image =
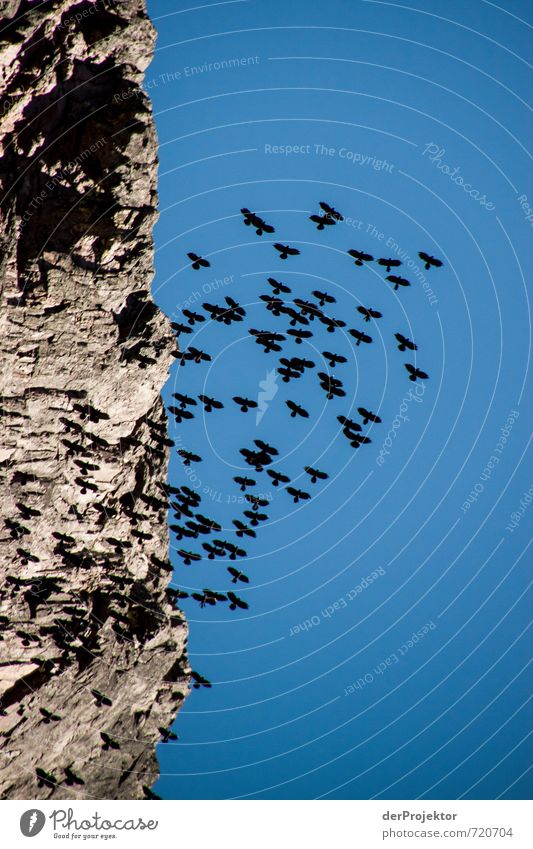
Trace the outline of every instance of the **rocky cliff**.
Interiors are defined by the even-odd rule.
[[[152,229],[156,215],[156,140],[149,101],[142,89],[143,74],[152,53],[154,34],[142,0],[51,0],[0,2],[1,308],[0,491],[0,794],[2,798],[144,798],[158,774],[155,748],[188,692],[185,621],[166,593],[169,579],[166,478],[168,450],[165,413],[159,396],[175,346],[168,322],[151,300]]]

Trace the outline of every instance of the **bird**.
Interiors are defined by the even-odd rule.
[[[372,343],[372,337],[356,329],[349,329],[349,333],[352,337],[356,339],[356,346],[359,346],[361,342],[368,344]]]
[[[407,363],[404,364],[406,369],[409,373],[410,376],[409,379],[414,382],[418,379],[428,379],[428,374],[412,365],[412,364]]]
[[[49,773],[42,769],[39,766],[36,770],[37,784],[39,788],[45,786],[50,788],[54,790],[58,783],[57,778],[53,774]]]
[[[84,780],[72,771],[71,767],[65,767],[63,771],[65,775],[65,781],[66,785],[70,786],[75,785],[83,785],[85,784]]]
[[[282,293],[287,294],[291,293],[291,289],[284,284],[277,281],[273,278],[268,278],[268,282],[273,289],[273,294],[278,295]]]
[[[326,214],[320,215],[312,214],[314,215],[309,216],[310,220],[317,224],[317,230],[324,230],[325,226],[331,226],[336,224],[336,221],[330,216]]]
[[[424,252],[419,252],[419,256],[425,264],[425,270],[429,270],[431,266],[436,267],[440,267],[444,264],[442,261],[431,256]]]
[[[199,400],[204,404],[204,409],[206,413],[212,412],[213,409],[223,409],[224,406],[223,403],[209,396],[203,394],[198,396]]]
[[[194,689],[198,689],[202,686],[207,688],[211,688],[211,682],[203,676],[193,670],[191,672],[191,678],[194,683],[192,685]]]
[[[227,571],[232,577],[231,583],[235,584],[239,581],[245,583],[249,583],[249,579],[247,575],[233,567],[227,567]]]
[[[265,452],[273,456],[279,455],[279,451],[275,448],[262,440],[258,439],[254,439],[254,443],[260,450]]]
[[[268,469],[267,473],[271,478],[273,482],[273,486],[278,487],[280,483],[282,484],[290,482],[290,478],[287,476],[275,470]]]
[[[193,413],[180,407],[180,408],[170,405],[168,409],[175,417],[176,423],[180,424],[183,420],[187,420],[194,419]]]
[[[120,749],[120,744],[106,732],[100,732],[100,736],[103,742],[102,750],[116,749]]]
[[[370,421],[377,423],[381,423],[382,419],[377,415],[369,411],[362,407],[358,407],[358,411],[363,419],[363,424],[366,425]]]
[[[188,319],[188,324],[193,326],[197,323],[205,322],[205,317],[198,313],[191,311],[187,309],[183,309],[182,312],[184,316]]]
[[[243,223],[248,226],[252,225],[256,230],[256,234],[260,236],[265,232],[270,234],[276,231],[274,227],[265,223],[264,220],[255,213],[250,211],[248,208],[241,208],[241,214],[243,215],[244,219]]]
[[[182,323],[171,322],[171,327],[176,333],[178,337],[183,333],[188,334],[192,333],[193,331],[191,327],[187,325],[181,324]]]
[[[203,526],[207,527],[211,531],[221,532],[222,526],[218,522],[203,515],[198,512],[195,516],[198,522]]]
[[[326,473],[308,466],[304,466],[304,471],[309,475],[311,479],[311,483],[316,483],[318,479],[323,480],[327,479],[330,476]]]
[[[309,418],[309,413],[303,407],[290,400],[284,401],[291,412],[291,417],[294,418],[298,416],[305,418]]]
[[[295,256],[300,254],[300,251],[298,249],[287,246],[280,243],[274,243],[273,248],[278,251],[280,255],[280,259],[285,260],[289,256]]]
[[[377,260],[377,261],[380,266],[386,267],[387,274],[388,272],[389,274],[392,267],[398,267],[403,264],[401,261],[396,259],[391,259],[381,258]]]
[[[53,713],[47,709],[42,707],[38,709],[43,718],[42,720],[44,724],[49,724],[51,721],[56,722],[61,720],[61,716]]]
[[[238,608],[246,610],[249,608],[249,605],[237,596],[231,591],[227,593],[228,600],[230,601],[229,610],[235,610],[238,606]]]
[[[403,351],[407,349],[412,350],[418,350],[418,346],[413,342],[402,334],[398,332],[394,334],[398,343],[398,350]]]
[[[192,406],[196,406],[197,402],[195,399],[183,394],[179,393],[173,393],[172,397],[179,401],[181,407],[183,408],[187,405]]]
[[[360,434],[346,434],[350,441],[350,445],[354,448],[359,448],[361,444],[367,444],[371,443],[371,439],[367,437]]]
[[[252,510],[246,510],[242,513],[250,520],[250,524],[254,527],[257,527],[259,523],[267,520],[268,518],[267,514],[256,512]],[[230,559],[233,559],[230,555]]]
[[[283,307],[283,301],[279,298],[273,296],[267,295],[261,295],[260,298],[262,301],[266,302],[267,306],[267,310],[272,313],[275,317],[279,317],[282,313]]]
[[[332,333],[334,332],[336,328],[341,328],[346,326],[346,322],[342,320],[326,316],[327,315],[321,315],[319,318],[320,322],[326,326],[327,332]]]
[[[257,512],[260,507],[264,507],[268,506],[269,502],[267,499],[263,499],[256,495],[247,493],[244,498],[252,505],[252,511]]]
[[[266,353],[273,351],[281,351],[281,347],[276,343],[285,341],[285,336],[272,331],[262,330],[258,330],[254,328],[250,328],[248,332],[256,339],[257,344],[262,345]]]
[[[364,262],[373,261],[374,257],[367,253],[353,249],[349,249],[348,253],[355,261],[355,265],[359,266],[363,266]]]
[[[208,354],[198,349],[191,347],[189,347],[186,352],[187,356],[186,358],[192,360],[197,363],[200,363],[200,361],[211,361],[211,356]]]
[[[294,304],[300,309],[300,314],[304,317],[308,317],[310,321],[313,321],[315,317],[320,318],[323,314],[319,307],[315,304],[309,301],[299,298],[294,298]]]
[[[337,221],[343,221],[344,219],[341,213],[335,210],[335,209],[325,202],[319,202],[320,207],[326,214],[332,218]]]
[[[183,460],[183,466],[190,466],[192,462],[201,462],[202,458],[198,455],[188,451],[184,449],[179,449],[177,453]]]
[[[313,290],[312,294],[319,302],[320,306],[324,306],[326,302],[327,303],[336,303],[336,298],[328,294],[329,293],[322,292],[318,290]]]
[[[159,727],[158,730],[161,736],[162,743],[166,743],[171,740],[178,740],[178,736],[168,728],[163,727]]]
[[[192,269],[198,270],[202,267],[210,267],[210,262],[198,255],[192,252],[187,253],[188,258],[192,261]]]
[[[240,490],[244,492],[247,487],[256,485],[256,481],[250,478],[238,476],[233,478],[234,481],[240,485]]]
[[[254,538],[256,537],[255,531],[239,520],[232,520],[232,522],[235,526],[237,528],[236,533],[237,537],[241,538],[247,536]]]
[[[297,370],[292,369],[289,367],[282,367],[277,369],[277,372],[282,375],[282,379],[284,383],[289,383],[291,379],[298,379],[302,377],[302,372]]]
[[[367,308],[362,306],[358,306],[357,310],[360,314],[364,316],[364,321],[369,322],[371,318],[378,319],[382,317],[382,313],[378,311],[371,308]]]
[[[327,394],[327,399],[330,400],[335,396],[339,397],[343,397],[347,394],[342,388],[342,381],[320,371],[317,375],[320,381],[321,388],[325,389]]]
[[[234,396],[232,400],[239,406],[242,413],[246,413],[249,409],[254,408],[258,406],[256,402],[252,400],[238,396]]]
[[[179,549],[177,553],[183,560],[185,566],[191,565],[191,562],[201,560],[201,555],[193,552],[187,551],[183,549]]]
[[[294,503],[298,503],[301,500],[306,500],[311,497],[309,493],[305,492],[300,489],[298,489],[291,487],[287,487],[287,491],[293,498]]]
[[[287,334],[293,336],[296,344],[301,344],[304,339],[312,338],[312,332],[298,329],[294,329],[290,328],[292,329],[287,330]]]
[[[412,285],[407,279],[400,276],[394,275],[389,275],[386,279],[390,282],[394,284],[394,291],[398,290],[399,286],[408,287]]]
[[[361,431],[361,425],[346,417],[342,415],[338,415],[337,419],[343,427],[345,432],[348,431]]]
[[[342,364],[347,362],[347,358],[341,355],[340,355],[326,351],[323,351],[322,354],[327,360],[330,368],[334,368],[338,364]]]

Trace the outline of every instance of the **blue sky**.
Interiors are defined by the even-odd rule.
[[[231,520],[245,520],[234,475],[249,474],[269,503],[256,538],[241,543],[248,553],[238,564],[251,580],[235,589],[223,558],[183,566],[177,548],[200,551],[203,538],[171,543],[175,585],[187,592],[234,589],[250,609],[230,611],[227,603],[201,609],[190,597],[181,602],[190,622],[190,665],[214,684],[191,694],[173,727],[180,739],[159,747],[161,777],[154,789],[165,798],[527,798],[531,795],[530,616],[531,384],[528,369],[531,335],[527,273],[531,264],[531,117],[531,9],[525,2],[468,4],[425,2],[419,9],[393,2],[230,2],[197,5],[152,0],[147,4],[158,31],[157,49],[144,84],[152,99],[159,141],[160,171],[154,298],[173,321],[183,322],[183,307],[207,317],[179,341],[210,352],[211,362],[173,366],[163,399],[172,405],[172,392],[213,395],[225,408],[204,414],[199,401],[192,420],[169,426],[176,444],[203,457],[188,470],[173,451],[169,481],[190,486],[203,497],[199,511],[224,526],[219,536],[238,543]],[[271,316],[259,296],[270,293],[269,276],[291,288],[282,298],[312,300],[312,290],[328,291],[337,301],[323,309],[347,325],[330,333],[316,320],[308,325],[314,335],[302,346],[285,337],[282,353],[264,353],[248,332],[250,327],[286,333],[288,318]],[[313,497],[298,505],[263,472],[253,473],[238,452],[262,438],[280,451],[272,466]],[[353,450],[336,419],[339,414],[358,420],[359,405],[378,413],[383,422],[362,427],[372,442]],[[399,272],[412,286],[395,291],[376,261],[356,268],[348,249],[403,259]],[[239,394],[256,400],[265,379],[276,386],[263,418],[241,414],[231,398]],[[210,320],[202,303],[223,304],[227,295],[245,307],[244,321],[227,326]],[[342,381],[346,396],[327,400],[316,373],[328,369],[323,350],[348,358],[330,372]],[[289,357],[304,356],[316,365],[290,384],[266,375]],[[324,200],[346,218],[320,232],[310,220]],[[255,211],[276,229],[260,237],[242,223],[241,206]],[[301,255],[282,261],[271,245],[277,241],[297,247]],[[284,402],[291,398],[309,411],[309,419],[292,419]],[[430,375],[427,381],[410,382],[404,363],[414,363]],[[397,351],[396,331],[416,341],[417,353]],[[188,250],[209,258],[211,266],[195,272],[187,258]],[[426,271],[417,256],[422,249],[445,263]],[[360,305],[381,311],[382,318],[366,324],[356,310]],[[368,331],[374,342],[355,347],[350,328]],[[325,470],[330,478],[310,484],[305,465]]]

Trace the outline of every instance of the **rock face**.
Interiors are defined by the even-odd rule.
[[[158,775],[155,746],[188,692],[189,670],[186,657],[187,624],[166,593],[169,579],[166,478],[168,451],[165,414],[159,394],[175,347],[169,324],[150,299],[153,250],[151,231],[156,215],[156,141],[149,101],[140,87],[155,39],[142,0],[54,0],[39,2],[0,2],[1,97],[0,104],[1,192],[0,255],[2,379],[0,405],[0,796],[7,799],[142,798]]]

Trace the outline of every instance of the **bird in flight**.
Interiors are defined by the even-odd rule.
[[[290,478],[283,474],[278,471],[268,469],[267,473],[271,478],[273,482],[273,486],[277,487],[281,484],[290,483]]]
[[[223,403],[209,396],[203,394],[198,396],[199,400],[204,404],[204,409],[206,413],[212,412],[213,409],[223,409],[224,406]]]
[[[291,412],[291,417],[294,418],[298,416],[305,418],[309,418],[309,414],[303,407],[290,400],[284,401]]]
[[[356,339],[356,346],[359,346],[361,342],[368,344],[372,343],[372,337],[356,329],[349,329],[349,334]]]
[[[282,293],[287,294],[291,293],[291,289],[283,283],[277,281],[273,278],[268,278],[268,282],[273,289],[273,294],[278,295]]]
[[[346,436],[352,436],[352,431],[359,432],[362,430],[361,425],[346,417],[342,415],[338,415],[337,419],[343,427],[343,431]]]
[[[336,221],[343,221],[344,219],[341,213],[340,213],[328,204],[325,202],[319,202],[320,207],[328,216],[332,218]]]
[[[190,466],[192,462],[201,462],[202,458],[198,455],[188,451],[184,449],[179,449],[177,453],[183,460],[183,466]]]
[[[254,443],[260,450],[265,452],[273,456],[279,455],[279,451],[275,447],[271,446],[267,443],[260,439],[254,439]]]
[[[187,309],[183,309],[182,312],[184,316],[188,319],[188,324],[192,326],[196,323],[205,322],[205,317],[195,312],[191,311]]]
[[[231,591],[227,593],[227,597],[230,602],[229,609],[234,611],[237,607],[244,610],[248,609],[249,605],[237,596]]]
[[[413,350],[413,351],[418,349],[417,345],[409,339],[401,334],[400,332],[395,333],[395,337],[398,342],[398,350],[405,351],[406,349]]]
[[[326,316],[327,315],[320,315],[319,318],[320,322],[326,326],[327,332],[331,333],[335,332],[335,328],[341,328],[346,326],[346,322],[342,321],[342,320]]]
[[[248,226],[252,225],[256,230],[256,234],[260,236],[265,232],[270,234],[275,232],[274,227],[265,223],[263,219],[255,213],[246,208],[241,208],[241,213],[244,217],[244,224]]]
[[[357,449],[363,444],[367,444],[371,443],[371,439],[367,437],[360,434],[346,434],[350,440],[350,444],[353,448]]]
[[[408,371],[410,376],[409,379],[414,382],[418,379],[428,379],[428,374],[412,365],[413,364],[406,363],[405,366],[406,370]]]
[[[183,394],[179,393],[173,393],[172,397],[179,401],[181,409],[184,409],[186,405],[195,406],[197,405],[197,401],[193,398]]]
[[[330,476],[326,473],[308,466],[304,466],[304,471],[309,475],[311,479],[311,483],[315,484],[318,479],[323,480],[327,479]]]
[[[240,490],[244,492],[246,489],[248,487],[256,485],[256,481],[250,478],[239,476],[237,476],[232,479],[240,486]]]
[[[249,578],[242,572],[233,567],[227,567],[227,571],[232,577],[231,583],[235,584],[239,581],[245,583],[249,583]]]
[[[436,267],[440,267],[444,264],[441,260],[437,259],[430,255],[425,252],[419,252],[419,256],[425,264],[425,270],[429,270],[431,266]]]
[[[304,339],[312,338],[312,332],[304,330],[290,328],[287,330],[287,334],[293,337],[296,344],[301,344]]]
[[[278,251],[280,255],[280,259],[284,260],[288,258],[288,256],[295,256],[300,254],[300,251],[298,249],[287,246],[280,243],[274,243],[273,248]]]
[[[375,414],[367,410],[363,407],[358,407],[358,411],[363,419],[363,424],[366,425],[370,421],[377,423],[381,423],[382,419]]]
[[[367,308],[362,306],[358,306],[357,310],[364,318],[364,322],[369,322],[371,318],[378,319],[382,317],[382,313],[378,311],[371,308]]]
[[[322,292],[318,290],[313,290],[312,294],[319,302],[320,306],[323,307],[327,303],[331,304],[336,302],[335,297],[328,294],[329,293]]]
[[[193,561],[197,561],[201,560],[201,555],[193,552],[184,550],[185,549],[180,549],[177,553],[183,559],[184,565],[189,566]]]
[[[329,367],[334,368],[338,364],[347,363],[347,358],[341,355],[339,355],[327,351],[323,351],[322,353],[324,357],[328,360]]]
[[[192,262],[192,269],[198,270],[202,267],[210,267],[210,262],[204,258],[190,251],[187,255]]]
[[[310,498],[310,494],[300,489],[297,489],[293,487],[287,487],[287,491],[293,498],[294,503],[299,503],[300,500],[306,500]]]
[[[368,262],[373,261],[374,257],[367,253],[353,249],[349,249],[348,253],[355,261],[355,265],[359,266],[363,266],[364,262]]]
[[[241,412],[246,413],[249,409],[254,408],[258,406],[256,402],[252,400],[239,396],[234,396],[232,400],[240,407]]]
[[[320,381],[321,388],[325,389],[327,394],[326,396],[328,400],[332,400],[333,396],[343,397],[347,394],[342,388],[342,381],[331,376],[323,372],[319,372],[317,375]]]
[[[398,290],[399,286],[405,287],[409,287],[411,284],[407,279],[400,276],[394,275],[389,275],[386,279],[390,282],[394,284],[394,291]]]
[[[257,533],[251,528],[247,525],[243,523],[239,520],[234,519],[232,522],[236,528],[236,533],[237,537],[241,538],[245,536],[249,536],[255,538]]]
[[[390,269],[393,267],[397,267],[401,266],[402,262],[400,260],[392,259],[381,258],[377,260],[377,261],[380,266],[386,267],[387,273],[390,273]]]
[[[174,330],[178,337],[183,333],[188,334],[193,332],[191,327],[189,326],[174,322],[171,322],[171,326],[173,330]]]
[[[327,214],[319,215],[314,214],[309,217],[312,222],[317,224],[317,230],[324,230],[326,226],[332,226],[336,224],[336,221]]]

